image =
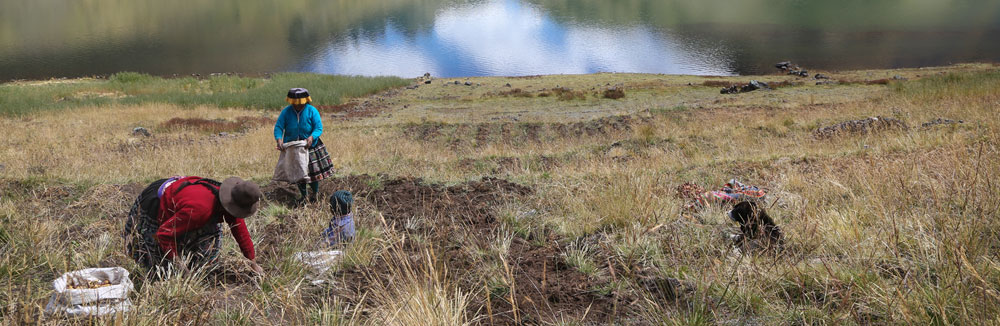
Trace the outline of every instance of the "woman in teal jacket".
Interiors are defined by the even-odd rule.
[[[307,90],[303,88],[292,88],[288,93],[286,100],[290,105],[284,108],[278,118],[274,128],[274,136],[276,140],[276,148],[280,151],[283,143],[300,140],[306,140],[309,145],[309,152],[308,176],[307,180],[297,185],[301,195],[298,202],[301,204],[307,201],[315,203],[317,199],[319,181],[330,176],[333,171],[333,165],[328,152],[320,139],[323,129],[321,117],[317,109],[311,105],[311,98]],[[312,193],[308,194],[306,184],[311,188]]]

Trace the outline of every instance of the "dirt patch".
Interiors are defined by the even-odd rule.
[[[582,91],[572,89],[564,87],[555,88],[551,91],[556,95],[559,100],[564,101],[569,101],[577,99],[581,100],[586,98],[586,94]]]
[[[421,124],[411,124],[403,127],[403,134],[407,137],[415,140],[424,141],[429,141],[442,135],[441,131],[445,125],[438,123],[423,123]]]
[[[516,88],[507,91],[503,91],[496,94],[497,96],[514,97],[518,97],[529,98],[534,97],[534,94],[530,92],[522,90],[521,88]]]
[[[886,85],[891,84],[892,80],[884,78],[883,79],[867,80],[840,79],[836,80],[837,84],[846,85]]]
[[[738,83],[734,82],[718,80],[707,80],[702,83],[703,86],[712,87],[716,87],[716,88],[720,87],[727,88],[733,86],[738,85]]]
[[[624,132],[631,131],[634,125],[645,122],[647,118],[638,118],[630,116],[611,116],[588,121],[583,121],[568,123],[511,123],[447,124],[433,122],[417,124],[409,124],[402,127],[403,136],[413,140],[430,142],[441,141],[447,141],[452,148],[459,148],[465,146],[480,146],[488,144],[508,142],[519,143],[535,143],[584,136],[601,136]]]
[[[836,124],[830,126],[822,127],[814,131],[814,137],[820,139],[827,139],[840,136],[874,133],[887,130],[908,130],[909,128],[903,121],[893,118],[878,116],[865,119],[847,121]]]
[[[492,129],[493,129],[491,124],[482,124],[477,127],[475,138],[477,144],[484,144],[488,143],[490,139],[490,135],[492,134]]]
[[[625,94],[624,89],[620,88],[612,88],[605,90],[603,93],[603,97],[609,99],[620,99],[625,97]]]
[[[326,195],[340,189],[354,191],[357,207],[367,207],[379,211],[391,231],[405,236],[401,248],[416,267],[425,264],[423,253],[432,247],[438,259],[446,264],[449,274],[466,293],[474,293],[467,311],[470,317],[481,316],[481,322],[488,322],[487,310],[493,312],[492,320],[500,324],[515,324],[513,307],[517,306],[518,318],[522,324],[550,322],[558,316],[583,317],[583,312],[590,308],[585,320],[592,322],[605,321],[613,312],[615,297],[594,290],[603,284],[565,265],[561,256],[563,239],[551,232],[545,233],[546,238],[533,241],[515,237],[510,246],[508,259],[514,279],[513,286],[485,293],[483,279],[494,275],[485,275],[481,260],[472,254],[471,247],[488,248],[501,226],[494,208],[498,204],[531,195],[534,191],[529,187],[491,177],[450,186],[425,182],[418,178],[396,178],[363,175],[325,180],[321,185],[321,194]],[[336,272],[337,283],[346,285],[333,290],[334,294],[351,301],[359,300],[369,290],[372,282],[390,282],[386,262],[376,259],[372,266],[350,268]],[[292,186],[271,184],[263,190],[270,201],[284,202],[295,191]],[[510,291],[516,294],[512,303]]]
[[[203,132],[216,134],[221,133],[241,133],[258,126],[261,126],[275,123],[274,119],[265,117],[241,116],[234,120],[220,119],[184,118],[173,118],[159,125],[160,129],[169,131],[186,130],[193,130]]]

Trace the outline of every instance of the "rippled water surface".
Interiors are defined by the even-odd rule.
[[[302,71],[337,74],[417,76],[427,72],[437,76],[521,75],[614,72],[725,75],[770,72],[772,63],[790,59],[810,68],[827,70],[929,66],[974,61],[1000,61],[1000,1],[982,0],[811,1],[723,0],[493,0],[471,1],[425,0],[325,0],[246,1],[198,0],[183,1],[39,0],[0,2],[0,80],[97,75],[129,70],[165,75],[223,72],[259,73],[285,71]]]

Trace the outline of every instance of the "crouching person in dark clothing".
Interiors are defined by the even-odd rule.
[[[327,244],[331,246],[336,246],[339,244],[344,244],[351,241],[355,234],[355,227],[352,214],[353,199],[352,194],[348,191],[340,190],[331,195],[330,200],[330,209],[333,216],[330,221],[328,227],[323,232],[323,236]]]
[[[783,235],[781,230],[763,208],[758,203],[749,201],[744,201],[737,203],[729,213],[729,217],[740,225],[741,234],[734,238],[735,245],[739,247],[750,249],[771,249],[779,251],[783,248]]]
[[[165,267],[172,261],[178,268],[197,268],[216,262],[221,247],[222,223],[227,223],[245,258],[250,259],[253,270],[262,274],[262,269],[255,261],[255,250],[244,219],[253,215],[257,210],[262,193],[257,184],[234,177],[221,182],[199,177],[174,177],[156,181],[148,186],[136,199],[128,215],[125,232],[127,251],[143,268]],[[186,259],[189,264],[180,264]]]

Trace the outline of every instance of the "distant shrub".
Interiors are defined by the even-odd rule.
[[[504,96],[522,97],[529,98],[534,97],[533,93],[523,91],[523,90],[519,88],[518,88],[513,89],[508,91],[500,92],[499,95]]]
[[[109,81],[115,83],[125,84],[148,83],[158,78],[147,74],[135,72],[120,72],[112,75],[108,78]]]
[[[553,91],[559,100],[566,101],[577,99],[585,99],[586,95],[581,91],[575,91],[568,88],[562,87],[560,88],[554,88]]]

